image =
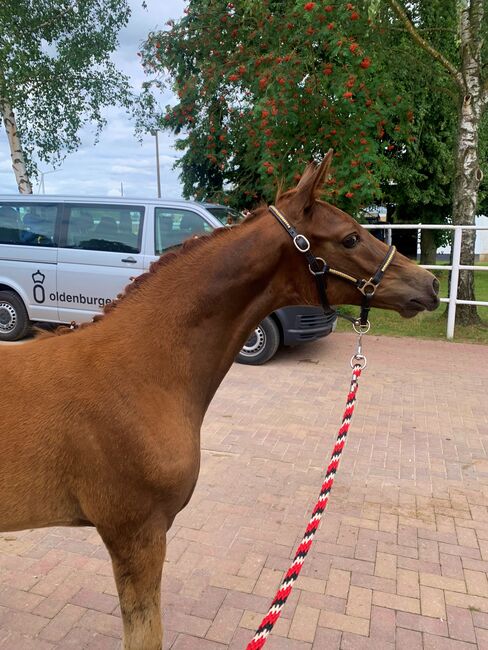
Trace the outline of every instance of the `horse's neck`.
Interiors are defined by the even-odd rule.
[[[161,267],[149,278],[142,283],[140,289],[123,299],[101,325],[100,334],[104,331],[107,339],[118,341],[121,365],[125,359],[130,366],[137,365],[137,375],[146,377],[148,382],[160,383],[164,391],[171,381],[171,391],[183,385],[185,394],[191,394],[193,406],[204,413],[216,390],[252,329],[264,317],[278,307],[295,302],[296,297],[280,276],[278,270],[291,243],[284,241],[287,236],[271,218],[263,216],[252,220],[219,237],[211,237]]]

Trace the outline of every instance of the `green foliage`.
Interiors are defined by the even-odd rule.
[[[170,21],[165,30],[150,34],[141,51],[143,64],[149,76],[148,93],[169,82],[179,98],[176,106],[167,106],[159,125],[178,135],[178,148],[185,152],[180,162],[186,197],[227,200],[243,208],[263,199],[273,200],[278,186],[293,186],[307,162],[321,156],[331,147],[335,149],[334,174],[329,182],[328,197],[351,212],[381,195],[381,182],[390,175],[390,158],[403,147],[410,129],[410,106],[392,87],[386,59],[377,56],[383,36],[369,21],[366,7],[344,2],[332,4],[291,0],[234,0],[191,0],[185,17],[176,22]]]
[[[480,188],[478,211],[479,214],[488,215],[488,112],[485,112],[481,123],[480,134],[480,164],[483,174],[483,179]]]
[[[442,65],[428,54],[412,39],[391,9],[388,0],[365,0],[370,7],[374,7],[374,20],[384,29],[385,43],[390,53],[392,81],[401,93],[408,97],[413,107],[412,144],[397,161],[397,168],[391,173],[397,182],[397,186],[386,188],[386,199],[401,207],[404,215],[408,209],[414,220],[426,222],[439,222],[450,221],[452,209],[456,141],[458,134],[459,91],[453,79]],[[461,70],[461,45],[459,31],[460,8],[466,3],[461,0],[413,0],[399,3],[405,8],[419,35],[426,40],[457,69]],[[479,133],[479,162],[484,173],[488,175],[488,120],[485,113]],[[487,212],[485,180],[480,189],[478,213]],[[478,37],[483,43],[488,36],[488,11],[485,10],[481,31]],[[481,55],[485,68],[488,61],[488,48],[482,46]]]
[[[95,125],[97,136],[104,124],[103,107],[116,104],[131,105],[131,95],[128,79],[118,71],[110,59],[110,54],[117,48],[117,33],[128,21],[130,10],[128,0],[3,0],[0,4],[0,99],[6,100],[12,105],[31,174],[36,172],[36,158],[53,165],[63,157],[63,153],[75,150],[80,145],[79,130],[86,122]]]
[[[446,76],[444,68],[428,56],[408,35],[383,2],[376,14],[376,22],[383,26],[385,52],[389,53],[392,82],[398,90],[408,98],[412,107],[412,129],[408,145],[396,156],[390,171],[396,184],[384,186],[384,200],[396,206],[395,218],[400,222],[449,223],[452,209],[452,181],[454,173],[454,153],[457,122],[457,99],[452,80]],[[422,36],[453,62],[457,64],[457,13],[455,1],[437,0],[420,1],[410,4],[411,13]],[[438,245],[445,245],[450,237],[439,232],[435,236]]]

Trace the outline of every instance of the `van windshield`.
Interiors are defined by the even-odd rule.
[[[227,225],[234,224],[238,223],[243,220],[243,216],[240,213],[233,209],[225,206],[211,205],[204,205],[205,209],[217,218],[222,224]]]

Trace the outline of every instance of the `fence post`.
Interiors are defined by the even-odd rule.
[[[449,302],[447,324],[447,339],[453,339],[454,335],[456,313],[458,289],[459,277],[459,270],[461,253],[462,233],[463,235],[462,226],[457,226],[454,231],[454,238],[452,252],[452,267],[449,291]]]

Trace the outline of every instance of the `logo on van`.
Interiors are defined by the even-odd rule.
[[[32,275],[32,279],[34,283],[33,292],[33,296],[36,303],[41,304],[45,302],[45,290],[43,285],[46,276],[39,269],[34,273]]]

